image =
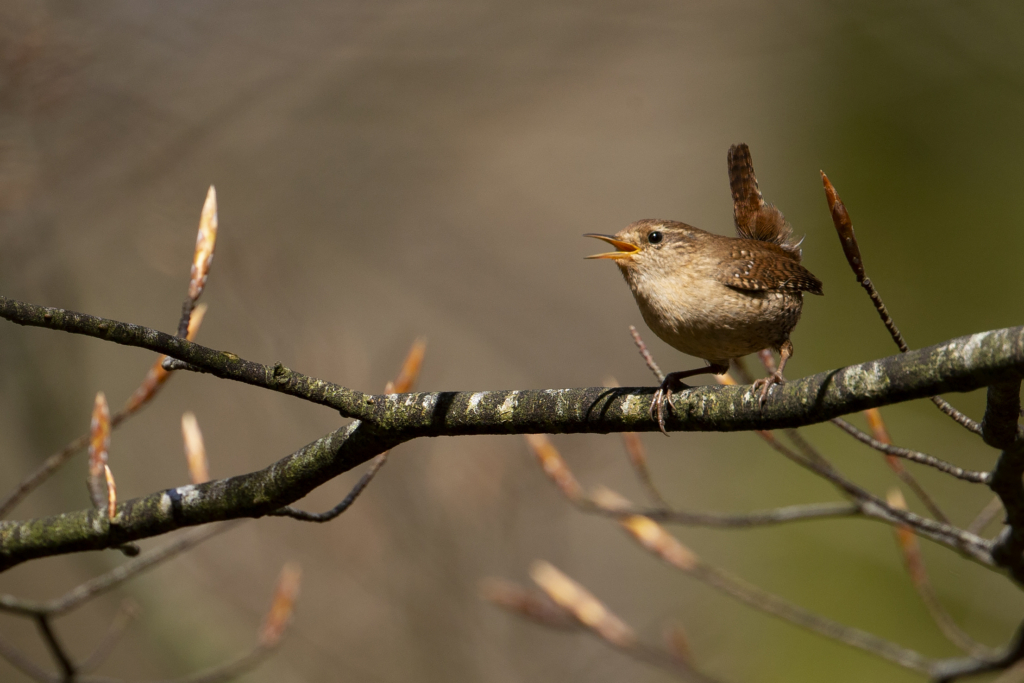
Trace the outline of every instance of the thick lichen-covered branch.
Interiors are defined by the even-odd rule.
[[[14,322],[81,334],[161,353],[184,362],[201,371],[277,391],[334,408],[361,421],[335,431],[261,471],[199,485],[171,489],[120,504],[112,521],[93,511],[71,512],[44,519],[0,523],[0,570],[37,557],[77,551],[115,547],[136,539],[158,535],[178,528],[233,518],[263,516],[286,506],[332,478],[405,441],[418,437],[493,434],[636,432],[657,429],[649,414],[653,388],[591,388],[368,395],[286,369],[244,360],[231,353],[209,349],[151,329],[64,310],[35,306],[0,297],[0,315]],[[975,390],[1024,374],[1024,326],[976,334],[923,349],[807,377],[776,388],[763,408],[746,387],[704,385],[676,394],[667,426],[672,431],[727,431],[781,429],[822,422],[844,414],[946,392]],[[928,528],[929,520],[909,519],[900,520],[943,543],[942,529]],[[975,560],[988,552],[970,538]]]
[[[70,512],[50,517],[18,522],[0,522],[0,571],[34,558],[79,551],[111,548],[136,539],[156,536],[181,528],[222,520],[265,515],[302,497],[325,482],[396,444],[357,422],[324,437],[262,470],[226,479],[169,489],[118,504],[114,518],[108,521],[105,513],[92,509]]]
[[[82,334],[162,353],[204,372],[277,391],[337,409],[343,415],[374,423],[376,429],[394,435],[400,441],[421,436],[486,434],[650,431],[658,427],[648,417],[653,388],[591,388],[529,391],[441,392],[372,396],[284,368],[281,364],[261,365],[228,352],[214,350],[147,328],[60,309],[37,306],[0,297],[0,316],[17,323]],[[675,431],[731,431],[795,427],[819,422],[848,413],[947,392],[979,389],[1024,373],[1024,327],[1014,327],[963,337],[920,350],[814,375],[774,389],[763,409],[745,387],[700,387],[676,394],[667,427]]]

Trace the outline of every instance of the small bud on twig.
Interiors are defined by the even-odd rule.
[[[583,495],[581,486],[568,467],[559,452],[553,445],[546,435],[534,434],[526,436],[527,443],[539,461],[545,474],[549,477],[569,500],[574,502],[580,500]]]
[[[190,278],[188,296],[194,302],[199,298],[206,284],[214,252],[218,226],[218,221],[216,193],[214,188],[211,184],[202,210]]]
[[[393,383],[392,391],[385,393],[406,393],[411,390],[419,374],[425,354],[426,342],[425,338],[417,338],[410,349],[403,363],[402,367],[398,376]]]
[[[699,561],[696,555],[654,521],[646,517],[635,515],[626,518],[621,521],[622,526],[647,549],[653,552],[670,564],[684,571],[691,571],[697,568]]]
[[[896,535],[898,544],[904,559],[905,566],[913,584],[919,588],[928,581],[922,560],[919,543],[916,536],[908,526],[898,525],[893,528]],[[897,488],[891,488],[887,494],[887,503],[894,509],[903,510],[907,509],[906,501],[901,491]]]
[[[608,642],[620,647],[629,647],[635,643],[635,635],[632,629],[609,610],[588,591],[549,563],[537,560],[532,567],[530,573],[532,578],[553,601],[573,614],[578,621],[594,631]]]
[[[162,354],[150,369],[143,381],[129,399],[121,412],[131,414],[150,401],[171,373],[162,366],[167,357]],[[208,307],[205,303],[195,307],[191,314],[188,325],[187,339],[192,342],[199,329]]]
[[[688,636],[682,626],[676,625],[671,625],[666,628],[665,633],[666,649],[675,660],[681,664],[690,667],[693,665],[693,658]]]
[[[523,587],[510,581],[496,578],[490,578],[483,581],[480,586],[481,597],[499,607],[546,626],[557,628],[578,628],[579,624],[572,614],[550,600],[546,595]]]
[[[182,418],[182,430],[185,448],[185,453],[190,477],[192,484],[199,484],[209,481],[208,463],[203,438],[195,415],[191,412],[185,412]]]
[[[107,508],[108,498],[104,469],[107,463],[110,440],[110,417],[108,405],[103,392],[98,392],[95,399],[91,422],[89,446],[89,465],[87,482],[93,506],[97,509]]]
[[[858,244],[855,237],[850,217],[845,207],[825,173],[822,170],[821,175],[830,212],[832,216],[833,222],[839,236],[844,253],[859,283],[865,280],[865,273]]]
[[[107,492],[107,509],[108,519],[111,520],[115,517],[117,500],[116,485],[111,471],[108,464],[104,463],[103,467]]]
[[[632,506],[630,501],[616,492],[604,486],[598,486],[593,491],[591,497],[591,502],[600,509],[610,512],[616,512],[630,509]]]
[[[292,562],[285,565],[282,569],[275,591],[271,607],[267,615],[259,636],[259,642],[261,646],[267,648],[277,646],[289,621],[300,590],[301,576],[301,567],[296,563]]]

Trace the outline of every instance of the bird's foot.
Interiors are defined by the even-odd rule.
[[[786,381],[780,369],[764,378],[755,380],[751,387],[751,392],[756,394],[760,389],[759,406],[762,411],[767,398],[771,386],[775,384],[785,384]]]
[[[683,373],[670,373],[664,380],[652,398],[650,413],[651,418],[657,421],[660,430],[664,435],[668,436],[665,426],[665,408],[667,403],[669,412],[673,410],[671,403],[671,397],[677,391],[690,388],[676,376]]]

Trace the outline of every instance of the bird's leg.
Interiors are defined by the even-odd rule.
[[[666,403],[671,407],[670,400],[673,392],[688,388],[681,380],[690,377],[703,374],[722,374],[728,371],[728,364],[711,363],[706,367],[674,372],[667,375],[653,397],[650,412],[651,418],[657,421],[661,432],[667,436],[664,419],[664,407]]]
[[[786,381],[783,375],[784,368],[788,360],[793,354],[793,345],[788,338],[779,348],[780,356],[780,362],[777,370],[766,377],[755,381],[752,385],[752,392],[757,392],[758,388],[761,390],[760,395],[759,402],[762,409],[767,397],[770,387],[774,384],[784,384]]]

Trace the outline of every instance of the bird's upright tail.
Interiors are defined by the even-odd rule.
[[[776,244],[799,256],[799,243],[791,243],[792,229],[780,211],[772,205],[765,202],[759,189],[752,163],[749,147],[742,143],[730,147],[727,158],[730,183],[734,205],[734,217],[738,236]]]

